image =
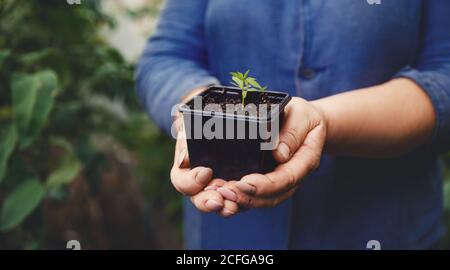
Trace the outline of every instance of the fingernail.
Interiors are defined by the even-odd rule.
[[[236,202],[237,198],[237,195],[232,191],[226,188],[221,187],[216,190],[226,199],[231,201]]]
[[[278,145],[277,150],[280,154],[285,160],[289,158],[290,154],[290,150],[288,146],[284,143],[282,142]]]
[[[206,187],[205,186],[204,191],[212,190],[216,190],[218,187],[214,185],[211,185]]]
[[[219,211],[223,206],[219,203],[217,201],[211,200],[207,200],[205,204],[207,208],[211,211]]]
[[[236,213],[226,208],[225,208],[222,210],[224,215],[229,216],[233,215]]]
[[[255,191],[255,187],[247,183],[239,181],[240,182],[236,182],[235,185],[238,189],[245,193],[249,194],[253,194]]]
[[[186,149],[183,149],[180,153],[178,159],[177,164],[178,162],[178,167],[182,167],[180,166],[182,165],[186,155]]]
[[[201,170],[197,173],[196,178],[197,183],[205,185],[211,180],[212,176],[212,170],[208,168],[206,168]]]

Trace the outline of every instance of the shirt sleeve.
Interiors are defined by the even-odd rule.
[[[415,65],[406,67],[398,73],[395,77],[403,77],[408,78],[416,82],[427,93],[431,100],[435,109],[436,115],[436,123],[431,145],[432,149],[442,153],[450,150],[450,15],[450,1],[446,0],[428,0],[424,2],[424,9],[422,27],[423,28],[421,50]]]
[[[220,83],[208,70],[204,34],[204,18],[208,0],[167,0],[158,23],[156,31],[147,43],[138,65],[136,75],[137,92],[140,100],[147,112],[160,128],[169,133],[172,122],[172,115],[174,107],[184,95],[195,88]]]

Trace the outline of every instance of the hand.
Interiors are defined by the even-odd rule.
[[[207,212],[216,212],[222,216],[227,217],[235,214],[238,210],[238,205],[234,202],[223,198],[221,194],[216,190],[220,190],[220,187],[224,186],[226,182],[220,179],[212,179],[213,173],[212,169],[204,167],[197,167],[189,170],[189,160],[185,135],[183,118],[179,113],[174,122],[174,126],[177,133],[177,139],[173,166],[170,173],[171,181],[176,190],[185,195],[190,197],[192,202],[200,211]],[[199,90],[191,92],[190,96],[197,94]]]
[[[237,202],[241,206],[248,208],[274,207],[293,195],[300,181],[319,166],[323,148],[327,135],[327,126],[325,118],[322,112],[312,104],[300,98],[293,98],[289,104],[285,107],[285,120],[280,132],[278,145],[273,152],[275,159],[280,163],[273,172],[265,174],[252,174],[245,176],[239,181],[230,181],[225,183],[222,188],[217,190],[225,199]]]

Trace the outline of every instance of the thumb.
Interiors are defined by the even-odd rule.
[[[300,147],[309,131],[309,122],[306,117],[302,117],[295,112],[295,110],[288,110],[286,116],[285,120],[280,132],[279,137],[279,142],[277,146],[273,151],[273,155],[276,160],[281,163],[287,162],[292,156]]]

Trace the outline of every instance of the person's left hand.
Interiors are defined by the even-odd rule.
[[[273,152],[275,159],[280,163],[273,172],[265,174],[252,174],[245,176],[239,181],[222,182],[222,187],[216,190],[227,200],[237,202],[241,207],[249,208],[274,207],[293,195],[300,181],[319,166],[320,161],[327,134],[327,124],[322,112],[309,102],[300,98],[293,98],[289,104],[285,107],[285,119],[280,132],[278,145]]]

